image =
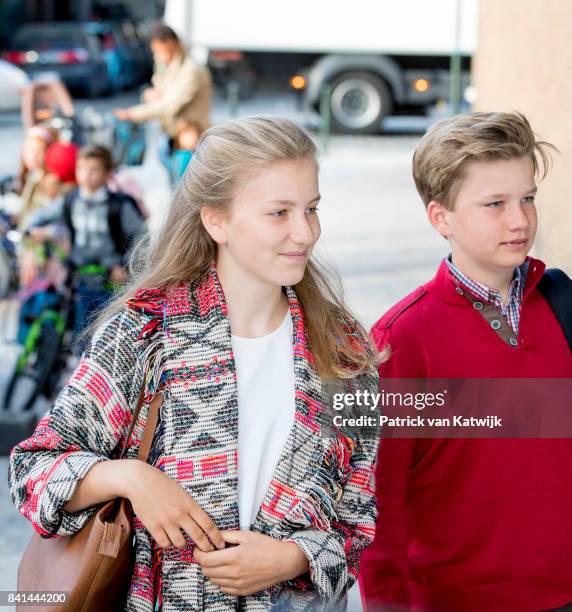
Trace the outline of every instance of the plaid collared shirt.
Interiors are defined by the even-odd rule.
[[[509,296],[507,301],[503,303],[500,292],[474,280],[465,275],[453,264],[449,255],[446,260],[449,270],[454,279],[460,283],[476,297],[492,304],[497,307],[502,316],[506,317],[508,323],[515,333],[518,333],[519,320],[525,281],[522,268],[515,268],[515,276],[509,287]]]

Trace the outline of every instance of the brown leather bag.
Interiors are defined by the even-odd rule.
[[[117,498],[105,503],[76,535],[56,538],[43,538],[35,533],[28,545],[19,564],[17,587],[18,591],[31,591],[68,592],[66,601],[46,608],[47,602],[36,606],[18,606],[17,610],[23,612],[44,611],[48,609],[53,612],[95,612],[123,610],[133,569],[133,513],[129,499]],[[158,413],[162,400],[162,394],[158,393],[152,399],[137,458],[146,462],[158,420]],[[143,403],[143,388],[119,458],[123,458],[134,426]]]

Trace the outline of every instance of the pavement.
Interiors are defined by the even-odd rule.
[[[420,135],[428,124],[428,120],[416,118],[392,118],[387,121],[388,133],[378,136],[332,136],[326,144],[320,141],[320,173],[322,237],[319,242],[318,255],[335,266],[342,280],[347,301],[354,312],[368,328],[395,302],[433,275],[441,259],[447,252],[446,243],[429,226],[411,176],[411,157]],[[30,524],[13,508],[7,488],[7,458],[0,458],[0,492],[0,589],[15,589],[18,562],[32,531]],[[129,170],[143,187],[146,203],[151,212],[151,227],[156,228],[169,204],[170,194],[165,174],[159,163],[153,145],[159,130],[155,124],[149,131],[150,144],[144,167]],[[298,111],[295,97],[271,92],[240,105],[239,115],[266,114],[284,115],[308,127],[317,126],[317,118]],[[0,157],[0,174],[15,173],[23,136],[16,114],[0,114],[0,135],[2,142]],[[13,335],[16,309],[9,304],[0,304],[0,394],[18,350],[10,340]],[[125,106],[135,101],[135,94],[125,94],[118,98],[99,101],[94,105],[101,113],[117,106]],[[215,102],[214,121],[221,121],[228,117],[228,109],[223,99]],[[350,610],[361,610],[357,590],[352,588]],[[36,407],[40,414],[48,407],[45,403]],[[78,106],[85,107],[89,103],[81,101]]]

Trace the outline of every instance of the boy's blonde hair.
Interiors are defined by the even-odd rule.
[[[529,156],[533,163],[535,176],[545,177],[551,165],[551,152],[558,151],[551,143],[538,140],[525,116],[517,112],[510,113],[498,112],[474,112],[443,119],[434,124],[422,138],[413,156],[413,175],[417,189],[426,207],[432,201],[437,201],[449,210],[453,209],[460,182],[468,165],[472,162],[479,161],[507,160]]]

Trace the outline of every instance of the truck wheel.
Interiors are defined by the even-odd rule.
[[[337,77],[331,84],[331,95],[330,102],[332,131],[339,133],[370,134],[381,131],[381,122],[384,117],[391,114],[393,106],[392,96],[386,84],[378,76],[365,72],[348,72]]]

